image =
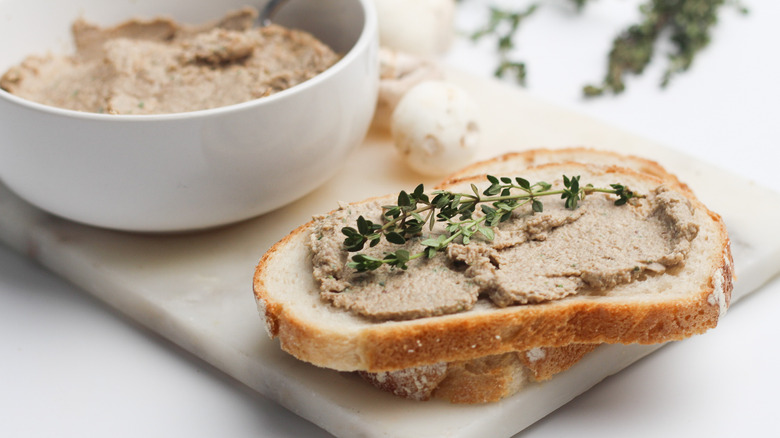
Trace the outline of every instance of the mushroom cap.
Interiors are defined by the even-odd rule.
[[[378,19],[380,44],[387,47],[418,55],[426,56],[437,55],[447,51],[454,37],[455,0],[374,0]]]
[[[440,80],[444,78],[443,70],[434,62],[429,59],[383,47],[380,50],[380,77],[379,92],[376,109],[373,120],[372,126],[378,129],[389,131],[390,127],[392,114],[398,103],[405,93],[419,83],[429,80]]]
[[[421,174],[439,176],[453,172],[467,164],[474,158],[480,142],[479,108],[466,91],[451,83],[444,81],[426,81],[415,86],[402,97],[393,113],[391,124],[391,131],[395,146],[403,158],[410,167]]]

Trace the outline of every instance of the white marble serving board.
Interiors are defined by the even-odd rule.
[[[238,380],[339,437],[505,437],[513,435],[612,374],[614,374],[659,346],[602,346],[571,369],[544,384],[531,385],[524,392],[498,403],[479,406],[459,406],[436,401],[421,403],[402,400],[377,391],[351,375],[341,374],[299,362],[281,351],[276,342],[269,340],[258,317],[250,286],[256,262],[271,245],[314,214],[332,209],[340,202],[412,188],[421,181],[431,186],[436,180],[423,179],[407,170],[397,157],[388,137],[373,133],[352,156],[338,176],[298,202],[257,219],[214,230],[176,235],[143,235],[96,229],[53,217],[25,203],[0,184],[0,240]],[[780,196],[747,180],[688,156],[535,99],[513,87],[452,72],[449,77],[463,86],[476,98],[483,111],[483,148],[479,158],[486,158],[506,151],[540,147],[583,145],[637,154],[659,161],[689,185],[709,207],[723,216],[731,235],[738,282],[734,291],[735,300],[758,288],[780,269]]]

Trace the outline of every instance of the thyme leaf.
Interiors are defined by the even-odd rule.
[[[360,215],[356,222],[356,227],[344,227],[341,231],[346,236],[342,247],[349,252],[361,251],[367,242],[371,247],[377,245],[383,237],[389,243],[401,245],[414,238],[420,238],[426,225],[432,230],[436,222],[445,223],[445,232],[434,237],[423,238],[419,243],[425,248],[419,253],[411,254],[404,248],[385,254],[383,259],[359,253],[353,256],[347,266],[361,272],[374,270],[384,265],[407,270],[409,261],[422,257],[432,258],[459,237],[465,246],[477,235],[492,241],[495,236],[494,227],[510,219],[515,210],[530,203],[533,213],[543,212],[541,197],[559,195],[568,209],[576,209],[580,201],[590,194],[598,192],[616,195],[615,205],[624,205],[634,198],[643,198],[622,184],[612,184],[607,188],[599,188],[589,185],[581,186],[580,176],[563,176],[564,189],[552,190],[552,185],[543,181],[532,184],[524,178],[496,177],[488,174],[489,187],[480,192],[476,185],[471,184],[471,193],[459,193],[443,190],[434,191],[429,197],[421,184],[411,193],[400,191],[396,204],[383,206],[383,224],[376,224]],[[482,215],[474,216],[478,205]]]

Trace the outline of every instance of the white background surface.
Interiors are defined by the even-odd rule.
[[[135,324],[8,249],[0,245],[0,437],[152,437],[163,436],[214,437],[325,437],[329,434],[237,384],[203,362]],[[778,58],[780,3],[769,0],[743,0],[751,11],[746,17],[727,7],[713,36],[713,44],[698,58],[691,71],[676,78],[664,91],[657,86],[665,65],[662,53],[641,78],[629,80],[627,92],[620,96],[587,101],[580,98],[580,86],[601,79],[612,36],[635,16],[636,0],[597,0],[578,16],[565,0],[540,0],[542,5],[520,36],[518,56],[529,64],[528,89],[535,95],[715,163],[780,191],[780,182],[773,177],[780,162],[780,110],[780,62]],[[519,435],[523,437],[686,436],[779,436],[780,430],[777,395],[780,391],[780,327],[776,315],[780,305],[780,281],[776,280],[734,306],[716,331],[668,346],[603,382]],[[494,65],[492,43],[474,44],[460,40],[446,57],[448,63],[480,75],[490,75]],[[486,0],[465,0],[457,25],[465,30],[480,19]]]

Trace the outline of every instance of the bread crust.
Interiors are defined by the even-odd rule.
[[[693,206],[706,212],[713,222],[720,252],[711,256],[706,267],[708,280],[679,298],[669,299],[659,296],[636,300],[583,297],[484,311],[468,311],[456,314],[407,321],[363,324],[357,329],[343,332],[325,329],[313,321],[302,318],[286,305],[269,289],[268,276],[274,275],[270,262],[288,252],[292,246],[300,244],[313,222],[302,225],[271,248],[262,258],[255,271],[254,291],[269,334],[278,338],[283,349],[298,358],[316,365],[344,371],[361,370],[372,372],[396,370],[441,362],[465,361],[492,355],[541,347],[562,347],[570,344],[629,343],[651,344],[683,339],[715,327],[720,316],[730,301],[733,277],[733,265],[727,233],[720,217],[706,209],[683,184],[670,184],[687,197]],[[652,184],[662,182],[660,178],[617,167],[600,168],[568,162],[565,167],[569,173],[586,170],[649,180]],[[311,271],[309,258],[296,262],[307,265],[296,271]],[[466,179],[448,183],[444,186],[472,181]],[[537,168],[553,167],[560,164],[549,164]]]
[[[517,353],[523,364],[530,372],[534,381],[543,381],[551,379],[554,375],[567,369],[574,365],[587,354],[598,348],[598,344],[570,344],[565,346],[555,347],[547,347]]]
[[[518,354],[508,353],[449,364],[446,376],[432,392],[433,397],[443,399],[453,403],[464,404],[486,403],[495,402],[519,392],[529,382],[528,371],[523,365]]]
[[[558,149],[540,148],[523,151],[508,152],[498,156],[471,164],[446,177],[442,185],[448,185],[469,177],[493,172],[500,173],[507,170],[516,171],[553,163],[579,163],[623,167],[667,181],[669,181],[689,191],[689,188],[657,162],[641,157],[585,147],[568,147]],[[505,176],[498,174],[494,176]]]
[[[554,375],[571,367],[587,354],[597,348],[598,344],[573,344],[561,347],[548,347],[525,351],[500,354],[470,360],[436,364],[382,373],[359,372],[360,376],[378,389],[403,398],[419,401],[424,401],[434,398],[442,399],[452,403],[471,404],[496,402],[520,391],[529,383],[549,380]]]

